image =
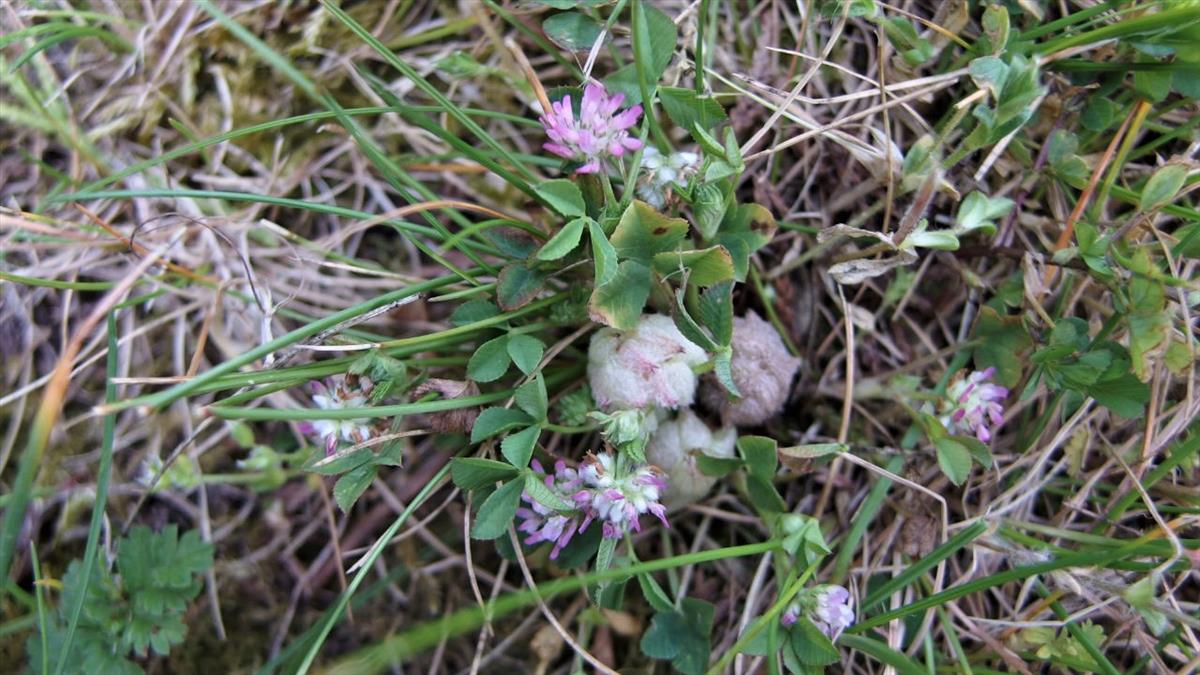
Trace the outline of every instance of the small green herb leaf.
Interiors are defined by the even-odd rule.
[[[961,485],[969,476],[972,462],[971,455],[967,447],[954,438],[946,436],[935,440],[938,462],[944,474],[956,485]]]
[[[335,484],[333,490],[334,499],[340,510],[344,513],[348,512],[357,500],[371,484],[377,474],[377,466],[373,464],[364,464],[342,475]]]
[[[581,217],[586,215],[586,205],[581,191],[575,183],[566,179],[554,179],[545,181],[535,187],[535,191],[560,214],[567,217]]]
[[[541,422],[547,418],[548,410],[548,397],[544,379],[540,373],[530,381],[519,387],[514,394],[514,401],[518,407],[529,415],[536,421]]]
[[[540,260],[548,261],[557,260],[572,252],[579,244],[582,234],[589,219],[580,217],[571,220],[544,245],[538,252],[536,257]]]
[[[595,289],[589,302],[589,314],[594,321],[622,330],[630,330],[636,325],[650,293],[652,280],[650,268],[635,260],[625,260],[618,266],[616,274],[611,281]]]
[[[522,411],[508,408],[492,407],[482,411],[476,420],[471,432],[471,442],[475,443],[516,427],[530,424],[534,421]]]
[[[451,467],[451,477],[456,486],[464,490],[473,490],[512,478],[516,475],[516,470],[511,465],[493,460],[473,457],[453,459]]]
[[[471,530],[471,537],[478,540],[491,540],[502,536],[512,522],[519,504],[525,482],[517,478],[506,483],[490,495],[479,508],[476,518]]]
[[[508,336],[507,351],[513,362],[524,374],[528,375],[532,373],[540,361],[544,352],[544,344],[537,338],[527,334],[517,334]]]
[[[547,36],[559,46],[572,51],[589,50],[602,33],[603,27],[596,21],[587,15],[574,11],[569,11],[552,15],[543,22],[542,27]]]
[[[518,469],[523,469],[528,465],[540,434],[540,427],[530,426],[520,431],[507,435],[501,443],[501,453],[508,462]]]
[[[501,336],[483,343],[476,351],[468,361],[467,372],[469,377],[478,382],[489,382],[499,379],[507,372],[511,359],[508,349],[509,336]]]

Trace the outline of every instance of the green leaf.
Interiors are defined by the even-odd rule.
[[[968,451],[974,461],[978,463],[986,469],[991,469],[993,460],[989,447],[974,437],[966,435],[955,435],[950,437],[964,446]]]
[[[640,645],[643,653],[652,658],[671,661],[675,670],[688,675],[699,675],[707,669],[710,656],[710,635],[714,610],[712,604],[693,598],[683,598],[680,610],[660,611],[655,614],[650,627],[643,636]]]
[[[675,292],[676,302],[671,309],[672,319],[683,336],[706,351],[715,351],[720,347],[691,316],[687,311],[685,299],[685,288],[680,287]]]
[[[888,39],[895,47],[905,62],[910,66],[919,66],[932,58],[934,51],[933,45],[927,40],[920,37],[910,22],[902,17],[890,17],[880,22]]]
[[[973,191],[966,196],[960,206],[956,219],[956,229],[963,232],[982,230],[989,236],[995,233],[996,225],[994,221],[1008,214],[1014,208],[1014,201],[1005,197],[991,198],[981,192]]]
[[[503,535],[513,520],[523,491],[524,484],[523,480],[515,479],[506,483],[490,495],[479,508],[471,532],[471,538],[479,540],[490,540],[495,539]]]
[[[323,475],[336,475],[344,473],[371,461],[374,455],[371,449],[363,447],[350,451],[342,451],[330,456],[318,455],[311,458],[302,466],[303,470]]]
[[[991,45],[993,53],[1001,53],[1008,43],[1010,30],[1010,22],[1007,8],[998,3],[988,5],[984,13],[981,23]]]
[[[681,218],[670,218],[660,213],[647,203],[635,199],[624,212],[610,238],[618,257],[623,260],[634,259],[648,265],[657,253],[673,250],[685,236],[688,228],[687,222]]]
[[[1192,67],[1194,68],[1182,68],[1175,71],[1172,78],[1172,88],[1181,95],[1193,99],[1200,99],[1200,68]]]
[[[473,457],[459,458],[452,459],[451,470],[451,477],[456,486],[464,490],[473,490],[493,485],[497,482],[507,480],[517,475],[516,469],[505,463],[488,459]]]
[[[960,244],[956,235],[952,232],[942,230],[936,231],[919,231],[912,233],[904,242],[905,246],[935,249],[949,251],[954,251],[960,249]]]
[[[820,666],[831,665],[839,661],[839,652],[833,644],[810,619],[802,616],[790,631],[791,643],[797,657],[801,662],[808,666]]]
[[[1172,79],[1172,72],[1168,70],[1134,70],[1133,75],[1133,89],[1141,96],[1152,102],[1158,102],[1164,100],[1170,92]]]
[[[637,575],[638,582],[643,594],[647,601],[656,612],[670,612],[674,611],[674,605],[670,598],[654,578],[648,572]],[[673,654],[672,656],[664,658],[673,658]]]
[[[534,187],[535,191],[556,211],[560,214],[567,217],[581,217],[586,216],[586,204],[579,188],[575,183],[567,179],[555,179],[545,181]]]
[[[973,357],[976,368],[981,371],[993,366],[996,370],[996,381],[1009,388],[1016,386],[1021,377],[1024,356],[1032,346],[1033,342],[1023,324],[1020,316],[1002,316],[989,306],[982,306],[975,327],[974,334],[979,343],[974,350]]]
[[[394,391],[403,389],[407,382],[407,369],[403,362],[387,355],[378,350],[370,350],[352,362],[348,372],[355,375],[364,376],[374,383],[368,399],[371,404],[377,404]]]
[[[540,372],[530,381],[519,387],[514,394],[514,401],[518,407],[538,422],[544,421],[548,414],[548,397],[544,379]]]
[[[969,477],[972,463],[971,455],[967,447],[952,437],[944,437],[934,440],[937,453],[938,463],[944,474],[956,485],[960,485]]]
[[[527,334],[513,334],[508,337],[507,351],[513,362],[524,374],[529,375],[535,370],[544,353],[544,344],[537,338]]]
[[[778,468],[777,444],[775,440],[765,436],[742,436],[737,441],[737,448],[746,462],[749,473],[764,479],[769,482],[774,478]]]
[[[710,129],[727,118],[722,106],[711,96],[698,96],[694,89],[678,87],[659,87],[660,100],[668,116],[677,126],[690,131],[696,124],[705,129]]]
[[[651,622],[650,628],[644,633],[640,642],[641,651],[650,658],[662,660],[670,660],[675,658],[679,653],[688,629],[684,617],[676,611],[657,612]]]
[[[696,466],[703,474],[714,477],[724,477],[744,466],[743,460],[739,458],[717,457],[713,457],[704,453],[700,453],[695,456]]]
[[[560,259],[574,250],[579,243],[586,224],[590,219],[583,217],[570,220],[550,239],[546,243],[538,252],[536,256],[539,260],[550,261]]]
[[[524,490],[537,502],[548,508],[559,511],[569,511],[577,507],[565,500],[547,486],[542,478],[532,471],[527,471],[524,476]]]
[[[689,284],[705,287],[724,281],[732,279],[734,274],[732,258],[728,250],[722,246],[715,246],[704,249],[687,251],[669,251],[656,254],[653,258],[654,269],[664,276],[685,270],[689,271],[687,278]]]
[[[552,15],[543,22],[542,27],[547,37],[559,46],[572,51],[580,51],[590,49],[603,32],[603,26],[587,15],[573,11],[569,11]]]
[[[760,476],[752,474],[746,477],[747,493],[751,504],[757,509],[766,513],[784,513],[788,508],[771,481]]]
[[[732,255],[735,278],[740,281],[744,280],[748,271],[750,255],[769,242],[776,232],[777,224],[772,214],[763,206],[756,204],[742,204],[728,210],[717,234],[716,243],[723,245]]]
[[[528,466],[541,431],[539,426],[530,426],[520,431],[512,433],[505,437],[501,443],[501,453],[508,462],[518,469],[523,469]]]
[[[1172,340],[1165,351],[1163,362],[1171,372],[1178,377],[1182,377],[1190,368],[1192,364],[1192,357],[1189,352],[1187,343],[1179,340]]]
[[[1123,598],[1136,609],[1150,609],[1155,596],[1155,589],[1160,580],[1159,575],[1151,573],[1126,588],[1122,593]]]
[[[1089,131],[1098,132],[1105,131],[1113,125],[1118,117],[1119,109],[1118,105],[1103,95],[1093,94],[1089,99],[1080,116],[1080,124]]]
[[[482,411],[476,420],[471,432],[471,443],[475,443],[516,427],[530,424],[534,421],[522,411],[508,408],[490,407]]]
[[[1130,282],[1129,289],[1131,310],[1128,316],[1129,330],[1129,350],[1134,372],[1143,381],[1148,380],[1152,353],[1167,340],[1171,327],[1171,314],[1165,310],[1165,295],[1163,286],[1160,282],[1136,275]]]
[[[341,476],[334,485],[333,492],[334,499],[339,508],[343,513],[347,513],[358,499],[372,483],[377,474],[377,466],[373,464],[365,464],[350,471]]]
[[[470,378],[478,382],[489,382],[497,380],[507,372],[511,359],[508,347],[510,337],[505,335],[490,340],[481,344],[469,360],[467,366],[467,373]]]
[[[645,27],[649,55],[648,62],[642,64],[647,80],[652,86],[657,84],[670,61],[676,46],[677,36],[677,29],[673,20],[661,11],[644,3],[635,4],[635,11],[644,11],[643,20],[639,23]],[[632,106],[643,102],[636,65],[631,63],[614,72],[603,80],[609,91],[625,93],[625,104]]]
[[[1143,212],[1150,212],[1161,208],[1171,202],[1182,187],[1188,175],[1188,166],[1181,164],[1168,164],[1155,171],[1147,181],[1142,190],[1139,201],[1139,210]]]
[[[232,421],[227,423],[231,439],[242,449],[249,449],[255,445],[255,437],[253,429],[246,424],[238,421]]]
[[[1150,396],[1149,385],[1129,372],[1114,378],[1101,380],[1087,387],[1085,392],[1094,398],[1097,402],[1119,415],[1128,419],[1137,419],[1143,415]]]
[[[500,309],[490,301],[482,299],[475,299],[466,302],[456,308],[449,318],[451,325],[457,327],[489,319],[500,314]]]
[[[969,75],[978,87],[982,89],[988,89],[993,98],[997,97],[1007,77],[1008,71],[1008,65],[1000,58],[993,56],[986,56],[972,60],[969,64]]]
[[[595,321],[620,330],[629,330],[635,327],[649,296],[652,282],[650,269],[645,265],[635,260],[625,260],[618,266],[616,275],[610,282],[596,288],[593,292],[588,305],[590,318]]]
[[[510,227],[494,227],[483,231],[482,235],[505,255],[514,259],[523,260],[527,258],[536,250],[538,243],[531,234],[521,229]]]
[[[733,328],[733,309],[732,298],[733,280],[713,285],[702,293],[699,302],[699,314],[704,326],[710,330],[716,342],[723,347],[731,344]]]
[[[522,263],[515,263],[504,267],[498,277],[496,291],[498,301],[501,308],[509,311],[517,309],[529,303],[543,287],[547,274]]]
[[[122,640],[128,648],[144,655],[151,642],[151,636],[179,617],[185,611],[188,604],[200,591],[201,585],[197,578],[212,566],[212,546],[202,540],[196,531],[189,531],[177,538],[177,527],[171,524],[158,533],[152,533],[146,526],[138,526],[118,545],[117,566],[124,592],[132,604],[132,617],[125,620],[125,634]]]
[[[724,347],[715,354],[713,358],[715,376],[722,386],[732,395],[738,397],[742,396],[733,378],[731,361],[733,353],[731,347]]]
[[[731,202],[732,195],[719,184],[705,182],[695,188],[692,199],[692,209],[696,227],[705,241],[711,240],[717,233]]]
[[[593,220],[589,220],[587,224],[591,243],[595,270],[595,287],[599,287],[610,282],[617,275],[617,252],[599,225]]]

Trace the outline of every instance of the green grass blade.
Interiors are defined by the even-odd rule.
[[[902,572],[868,594],[861,604],[863,610],[869,609],[885,599],[896,591],[912,583],[919,577],[966,546],[987,530],[987,525],[981,521],[977,521],[957,534],[935,549],[928,555],[914,562]]]
[[[374,543],[370,550],[366,553],[358,571],[348,586],[339,596],[332,610],[326,617],[297,671],[301,675],[308,671],[333,627],[341,617],[352,597],[368,574],[373,573],[375,562],[388,544],[414,512],[445,482],[452,463],[448,461],[412,500],[407,507]]]
[[[23,53],[9,66],[10,70],[16,70],[40,53],[58,44],[69,40],[90,37],[95,37],[123,51],[132,51],[132,46],[123,39],[107,30],[95,27],[70,25],[72,26],[44,38]]]
[[[414,69],[398,57],[365,28],[330,0],[322,0],[322,5],[342,23],[379,54],[386,62],[412,81],[419,89],[429,96],[452,117],[481,141],[506,159],[529,181],[537,181],[538,177],[513,155],[509,149],[503,146]],[[541,200],[527,183],[521,182],[513,185],[536,199]]]
[[[97,476],[96,490],[83,561],[83,571],[80,580],[81,587],[78,591],[74,605],[69,611],[69,621],[61,649],[55,675],[60,675],[66,662],[83,608],[83,604],[94,568],[107,500],[112,467],[116,414],[112,413],[104,417],[101,452]],[[116,315],[115,310],[110,312],[107,320],[108,344],[106,363],[105,403],[113,403],[116,399],[116,386],[113,381],[117,373],[117,357],[118,353]]]
[[[1183,3],[1159,12],[1143,14],[1081,33],[1057,38],[1038,45],[1036,52],[1044,55],[1053,53],[1076,46],[1091,44],[1110,39],[1125,39],[1167,29],[1175,30],[1200,23],[1200,6],[1190,3]]]
[[[928,675],[927,671],[904,654],[889,647],[883,642],[865,636],[845,634],[839,638],[838,644],[870,656],[879,662],[893,668],[903,675]]]
[[[373,214],[343,207],[288,198],[237,192],[184,189],[162,189],[153,188],[132,190],[110,190],[91,192],[69,193],[58,196],[52,201],[57,202],[108,199],[133,198],[218,199],[237,202],[252,202],[303,209],[315,212],[363,220],[375,217]],[[406,233],[437,238],[441,236],[435,229],[405,221],[390,219],[385,222]],[[476,242],[466,241],[463,246],[470,246],[480,252],[499,255],[499,250]]]
[[[908,605],[864,620],[848,629],[851,633],[862,633],[913,613],[926,610],[988,588],[1069,567],[1103,566],[1114,561],[1147,554],[1146,546],[1139,542],[1108,551],[1076,553],[1059,557],[1040,563],[1014,568],[978,579],[970,581],[916,601]],[[872,595],[871,604],[878,601],[877,593]]]
[[[274,352],[297,343],[355,317],[400,300],[436,289],[454,282],[458,278],[450,274],[381,295],[310,323],[226,361],[189,381],[178,384],[162,392],[114,403],[110,410],[121,410],[139,406],[147,406],[154,409],[160,409],[178,399],[188,395],[213,381],[219,376],[234,372]]]
[[[434,647],[440,642],[474,630],[483,624],[486,615],[494,620],[535,603],[538,594],[544,599],[606,581],[718,560],[762,554],[778,548],[778,541],[771,540],[758,543],[703,551],[638,563],[627,567],[612,567],[604,571],[555,579],[539,585],[536,594],[528,589],[500,596],[485,609],[477,606],[466,607],[449,614],[439,620],[422,624],[386,639],[382,643],[361,649],[338,660],[325,671],[329,675],[362,675],[381,672],[408,657]]]
[[[875,484],[852,521],[851,528],[840,545],[835,561],[834,569],[829,583],[840,584],[846,579],[850,565],[861,541],[870,525],[882,507],[893,482],[890,478],[882,477]],[[902,469],[904,462],[903,455],[896,455],[887,463],[886,470],[894,474]]]

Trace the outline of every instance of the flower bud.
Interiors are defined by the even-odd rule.
[[[612,413],[593,412],[588,415],[601,424],[601,435],[607,443],[620,450],[628,453],[636,459],[645,458],[643,454],[647,441],[658,425],[660,413],[656,411],[636,410],[619,410]]]

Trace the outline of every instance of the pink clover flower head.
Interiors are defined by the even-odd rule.
[[[558,509],[535,500],[528,492],[524,492],[521,499],[529,505],[517,509],[517,516],[523,521],[517,530],[529,535],[524,539],[527,546],[546,541],[554,544],[549,558],[555,559],[576,533],[585,530],[591,519],[586,513],[577,508]],[[531,467],[542,476],[545,484],[564,504],[575,505],[574,497],[582,483],[578,472],[560,460],[555,465],[555,472],[548,475],[538,460],[532,460]]]
[[[615,539],[630,531],[640,531],[639,517],[650,512],[668,526],[665,509],[658,499],[666,488],[666,483],[657,467],[644,464],[622,471],[620,464],[609,452],[587,457],[580,469],[570,468],[561,460],[556,463],[554,474],[548,474],[536,459],[530,465],[542,479],[557,504],[546,504],[525,491],[521,498],[527,505],[517,509],[516,516],[522,521],[517,530],[528,535],[523,542],[528,546],[542,542],[553,542],[550,559],[555,559],[577,533],[583,532],[596,520],[601,521],[605,538]]]
[[[1005,387],[988,382],[996,372],[994,366],[981,371],[974,371],[968,377],[960,379],[951,386],[947,392],[947,405],[943,407],[942,423],[952,432],[972,433],[980,442],[987,443],[992,439],[992,427],[1002,424],[1004,409],[1002,404],[1009,394],[1009,390]]]
[[[586,495],[590,511],[603,522],[604,536],[608,538],[618,538],[628,531],[640,532],[640,516],[647,513],[654,515],[667,527],[666,510],[660,500],[667,486],[662,473],[656,466],[644,464],[636,466],[622,473],[617,461],[612,454],[603,452],[598,455],[590,455],[578,473],[589,490]]]
[[[318,439],[323,443],[327,455],[333,455],[340,441],[345,441],[354,444],[365,442],[374,435],[371,418],[359,418],[357,419],[329,419],[308,421],[300,425],[301,432]],[[361,408],[367,405],[367,394],[372,388],[370,381],[364,378],[358,378],[358,388],[351,389],[344,378],[336,384],[331,380],[312,382],[312,399],[317,408],[324,410],[337,410],[349,408]]]
[[[624,94],[609,95],[601,84],[589,83],[584,88],[579,117],[575,117],[570,94],[551,104],[551,111],[539,118],[550,140],[543,145],[544,149],[565,159],[582,162],[576,173],[595,173],[601,170],[603,160],[608,156],[619,157],[630,151],[642,149],[642,141],[629,135],[628,130],[638,122],[643,108],[639,105],[617,112],[624,100]]]
[[[810,618],[819,629],[831,640],[835,640],[843,631],[854,623],[855,617],[849,592],[844,587],[837,585],[824,585],[816,587],[813,597]]]
[[[855,617],[849,592],[844,587],[837,585],[821,585],[804,592],[803,596],[788,606],[780,618],[781,624],[788,628],[798,622],[801,616],[805,616],[825,635],[832,641],[836,640],[845,629],[854,624]]]

